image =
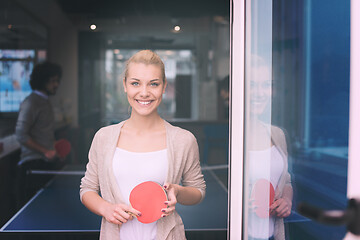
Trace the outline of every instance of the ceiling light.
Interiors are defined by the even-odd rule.
[[[94,31],[97,27],[95,24],[91,24],[90,27],[90,29]]]
[[[174,25],[174,30],[175,32],[179,32],[181,29],[182,28],[178,25],[176,25],[175,27]]]

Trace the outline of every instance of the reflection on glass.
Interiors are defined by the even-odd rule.
[[[248,200],[247,223],[248,239],[271,239],[276,236],[276,239],[284,239],[285,236],[283,218],[289,216],[291,212],[292,200],[292,188],[290,178],[288,171],[287,152],[287,147],[284,132],[278,127],[271,125],[271,105],[272,85],[270,65],[261,57],[256,55],[252,55],[250,60],[251,64],[247,69],[246,85],[247,93],[246,103],[248,113],[246,121],[245,131],[246,137],[245,165],[246,169],[245,175],[247,183]]]
[[[325,226],[312,221],[300,215],[296,210],[297,203],[305,202],[324,209],[342,209],[346,208],[348,132],[349,74],[350,1],[342,1],[341,5],[337,0],[301,1],[275,0],[271,1],[255,0],[248,0],[246,12],[246,54],[245,85],[246,89],[245,142],[245,188],[247,195],[245,199],[244,239],[264,239],[319,240],[325,239],[329,240],[342,239],[346,231],[344,227]],[[291,216],[275,211],[291,207]],[[278,199],[284,199],[285,207],[275,207]],[[260,182],[268,183],[262,188],[257,186]]]

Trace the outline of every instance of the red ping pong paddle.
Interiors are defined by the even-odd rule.
[[[69,141],[65,139],[61,139],[57,141],[56,140],[55,147],[54,145],[57,154],[60,158],[64,158],[70,153],[71,149],[71,145]]]
[[[268,180],[264,179],[260,179],[255,182],[255,183],[252,189],[251,196],[252,199],[254,199],[254,205],[256,206],[255,210],[254,210],[258,217],[261,218],[268,218],[270,213],[269,210],[270,205],[274,202],[275,195],[275,191],[273,185]]]
[[[147,181],[139,184],[133,188],[130,194],[129,199],[131,206],[135,209],[141,212],[141,216],[137,217],[138,221],[144,223],[151,223],[157,221],[163,215],[162,209],[167,207],[164,201],[167,201],[167,197],[166,192],[161,185],[155,182],[151,181]]]

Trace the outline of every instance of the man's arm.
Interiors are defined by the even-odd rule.
[[[48,149],[44,147],[35,141],[30,135],[31,128],[35,122],[36,120],[36,115],[38,114],[35,108],[33,108],[33,104],[29,100],[27,101],[25,100],[21,105],[18,118],[17,120],[16,127],[15,131],[17,139],[21,144],[33,150],[43,154],[46,158],[51,159],[55,157],[56,155],[56,151],[54,150]]]
[[[56,151],[54,150],[50,150],[45,148],[39,144],[30,137],[29,137],[25,143],[23,144],[27,147],[31,149],[39,152],[45,155],[45,157],[49,159],[53,159],[56,155]]]

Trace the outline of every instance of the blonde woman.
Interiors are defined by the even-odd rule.
[[[157,110],[161,102],[167,84],[163,62],[158,55],[148,49],[138,52],[128,60],[123,81],[124,90],[132,110],[130,118],[118,124],[101,128],[95,135],[89,153],[89,160],[85,175],[81,182],[80,191],[80,197],[83,204],[91,211],[103,217],[101,226],[100,239],[185,239],[184,226],[180,217],[176,211],[176,204],[191,205],[199,203],[205,196],[205,182],[200,168],[198,146],[195,137],[188,131],[171,125],[160,117]],[[163,208],[163,217],[154,223],[146,224],[141,223],[126,212],[132,212],[140,216],[142,214],[130,206],[128,200],[131,189],[139,183],[152,180],[164,185],[168,195],[167,208]]]
[[[250,83],[248,87],[248,104],[249,114],[247,117],[246,131],[247,135],[247,180],[250,186],[250,191],[253,192],[253,188],[258,181],[265,180],[270,182],[274,189],[274,201],[269,203],[267,198],[262,201],[268,201],[264,204],[271,207],[268,208],[269,217],[259,216],[256,212],[258,207],[250,194],[250,208],[248,214],[248,240],[285,240],[284,218],[288,217],[291,213],[293,194],[293,190],[291,182],[291,177],[288,171],[288,156],[286,138],[283,130],[280,128],[271,124],[271,114],[268,109],[271,105],[272,91],[273,93],[272,84],[271,69],[262,58],[252,55],[252,64],[250,70]]]

